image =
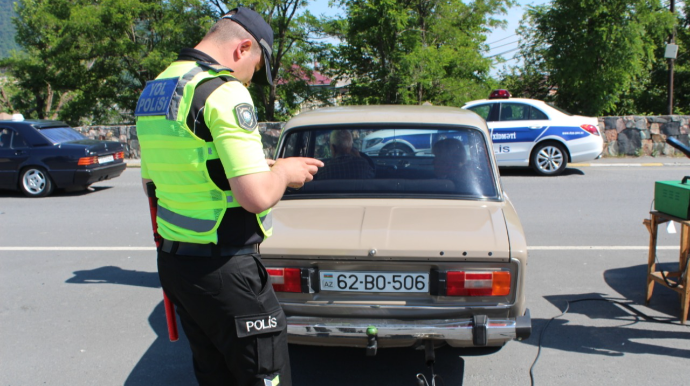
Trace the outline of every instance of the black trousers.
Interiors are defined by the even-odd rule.
[[[286,319],[270,283],[269,276],[258,254],[223,257],[204,257],[182,256],[158,251],[158,267],[161,284],[166,293],[175,306],[192,351],[195,374],[200,386],[276,386],[278,379],[280,386],[292,386],[288,353]]]

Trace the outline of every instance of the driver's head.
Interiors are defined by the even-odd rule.
[[[346,154],[350,152],[352,148],[353,144],[353,139],[352,135],[349,130],[333,130],[330,135],[330,145],[334,154]]]

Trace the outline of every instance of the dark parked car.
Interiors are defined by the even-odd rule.
[[[29,197],[43,197],[51,194],[54,189],[75,188],[85,189],[92,183],[117,177],[125,170],[123,146],[118,142],[93,140],[89,139],[62,122],[49,120],[14,120],[12,121],[0,121],[0,189],[19,190]]]

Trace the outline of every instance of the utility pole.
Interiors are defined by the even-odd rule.
[[[668,96],[668,114],[671,115],[673,114],[673,104],[674,82],[674,67],[675,55],[667,55],[669,62],[669,73]],[[669,45],[675,45],[675,26],[674,26],[670,36],[670,40]],[[675,16],[675,0],[670,0],[670,12]],[[668,51],[668,45],[667,47],[667,53]]]

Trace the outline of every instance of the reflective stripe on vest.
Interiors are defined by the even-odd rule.
[[[159,205],[158,208],[157,214],[159,218],[173,225],[197,232],[209,232],[215,227],[216,221],[212,220],[206,220],[193,218],[175,213]],[[270,236],[272,233],[272,214],[270,209],[263,212],[257,216],[260,222],[260,226],[266,237]],[[240,205],[235,203],[232,195],[227,196],[228,207],[239,207]]]
[[[264,240],[272,235],[272,212],[270,208],[258,214],[257,213],[257,218],[260,229],[264,232]]]
[[[267,230],[272,228],[272,214],[270,211],[264,215],[263,216],[259,215],[259,219],[263,228]]]
[[[175,93],[171,101],[170,107],[166,116],[166,119],[171,120],[175,120],[177,119],[179,107],[183,96],[184,89],[189,82],[198,74],[204,71],[202,68],[197,66],[192,69],[186,73],[180,78],[176,88]]]
[[[159,205],[158,204],[157,215],[160,219],[164,220],[173,225],[197,232],[208,232],[214,229],[216,221],[210,220],[197,219],[177,214]]]

